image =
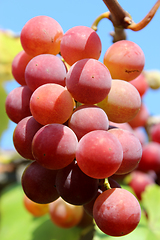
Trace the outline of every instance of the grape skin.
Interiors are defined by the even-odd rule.
[[[98,188],[98,180],[90,177],[83,173],[80,169],[75,161],[74,160],[71,164],[64,168],[58,171],[56,178],[56,187],[59,194],[64,200],[71,204],[78,205],[82,205],[90,201],[96,196]]]
[[[35,134],[43,125],[39,124],[33,117],[34,116],[29,116],[27,117],[22,119],[17,125],[14,130],[13,135],[13,140],[14,146],[18,153],[23,157],[27,159],[34,160],[34,158],[32,152],[32,141]]]
[[[44,167],[55,170],[56,169],[60,169],[65,167],[71,163],[74,160],[75,156],[76,149],[78,142],[77,138],[74,132],[68,127],[64,125],[60,124],[48,124],[39,129],[34,136],[32,143],[32,152],[34,157],[36,161]]]
[[[55,201],[59,196],[59,195],[54,185],[55,185],[56,176],[57,172],[56,170],[50,170],[43,167],[36,162],[38,161],[34,161],[26,167],[22,175],[21,182],[23,190],[27,197],[31,200],[37,203],[42,204],[46,204]]]
[[[37,16],[30,19],[23,27],[21,31],[20,38],[22,46],[25,52],[29,55],[33,57],[40,54],[47,54],[45,53],[57,55],[60,51],[60,42],[63,35],[63,30],[59,23],[54,19],[50,17],[41,15],[43,16]]]
[[[50,83],[43,85],[39,87],[34,91],[30,100],[30,106],[31,112],[36,121],[37,121],[41,124],[44,125],[52,123],[59,123],[61,124],[67,121],[71,115],[74,107],[74,102],[72,97],[68,90],[62,86],[58,84]]]
[[[75,226],[79,224],[82,219],[83,215],[83,207],[81,206],[77,206],[70,204],[66,202],[61,198],[59,197],[57,200],[49,204],[49,213],[51,221],[56,225],[62,228],[70,228]]]
[[[15,80],[21,85],[26,85],[25,76],[25,69],[28,63],[32,58],[31,56],[27,54],[24,50],[23,50],[19,52],[14,58],[12,62],[12,73]]]
[[[29,105],[30,103],[30,99],[33,93],[28,86],[21,86],[12,90],[8,95],[6,99],[5,106],[6,112],[8,116],[13,122],[17,123],[27,116],[32,116]]]
[[[118,139],[112,134],[107,131],[101,130],[95,130],[93,131],[88,133],[82,137],[78,143],[77,149],[76,152],[76,158],[78,165],[83,172],[87,175],[94,178],[101,179],[106,178],[112,175],[117,171],[120,166],[122,162],[123,156],[123,152],[122,147]]]
[[[94,204],[93,209],[93,216],[96,223],[99,228],[105,233],[111,236],[123,236],[130,233],[131,232],[136,228],[140,220],[141,214],[141,209],[138,201],[135,196],[128,191],[124,189],[120,188],[113,188],[107,190],[101,194],[99,195]]]
[[[113,129],[109,130],[109,132],[117,137],[121,144],[123,149],[123,159],[121,164],[119,168],[116,172],[115,174],[126,174],[134,170],[138,165],[142,156],[142,147],[140,142],[138,138],[131,132],[126,130],[120,129],[116,128],[118,129]]]
[[[102,109],[97,106],[93,105],[82,105],[78,107],[77,107],[72,114],[68,122],[68,126],[74,131],[78,139],[78,140],[87,133],[94,130],[108,130],[109,124],[108,118],[106,114]]]
[[[61,41],[60,48],[61,54],[65,61],[70,65],[72,65],[79,60],[87,58],[93,58],[98,60],[101,54],[101,50],[102,46],[101,41],[97,33],[92,29],[86,26],[75,26],[67,31],[63,36]]]
[[[31,90],[33,91],[39,87],[40,86],[47,83],[55,83],[60,85],[65,86],[66,70],[66,68],[64,64],[60,58],[51,54],[43,54],[36,56],[30,60],[26,67],[25,72],[25,77],[26,83]]]
[[[95,104],[103,100],[108,94],[110,90],[111,86],[111,77],[108,69],[102,63],[97,60],[93,59],[82,59],[73,64],[67,73],[66,78],[66,86],[68,90],[71,94],[74,99],[79,102],[85,104]]]
[[[139,111],[141,106],[141,98],[139,93],[137,89],[132,85],[128,82],[122,80],[117,79],[113,80],[112,79],[112,84],[111,89],[108,95],[104,100],[97,104],[100,107],[105,111],[107,115],[109,120],[116,123],[124,123],[129,121],[133,119]]]
[[[121,40],[111,45],[107,50],[104,56],[103,62],[107,67],[111,73],[112,79],[122,79],[120,80],[130,81],[134,79],[139,76],[142,71],[144,67],[145,61],[145,57],[143,52],[141,48],[135,43],[131,41],[127,40]]]

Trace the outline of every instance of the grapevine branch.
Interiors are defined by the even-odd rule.
[[[114,32],[110,34],[113,36],[113,42],[120,41],[118,40],[126,39],[126,35],[124,29],[129,29],[133,31],[137,31],[141,30],[148,25],[148,24],[152,19],[160,6],[160,0],[158,0],[149,12],[139,23],[135,23],[132,19],[128,12],[125,11],[118,2],[117,0],[103,0],[103,1],[109,10],[108,12],[103,13],[96,18],[91,27],[96,31],[99,23],[103,18],[105,18],[109,19],[112,23],[114,27]]]

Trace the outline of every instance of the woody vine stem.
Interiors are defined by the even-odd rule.
[[[117,0],[103,0],[109,11],[101,14],[101,15],[97,17],[92,25],[92,27],[96,32],[99,22],[104,18],[105,18],[109,19],[112,23],[114,27],[114,31],[111,35],[113,36],[113,42],[115,42],[121,40],[126,39],[126,35],[124,29],[129,29],[133,31],[138,31],[142,29],[146,26],[148,25],[148,24],[152,19],[160,6],[160,0],[157,1],[149,12],[139,23],[135,23],[129,14],[129,13],[124,10],[118,2]]]

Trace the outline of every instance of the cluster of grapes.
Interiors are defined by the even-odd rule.
[[[22,29],[20,37],[23,49],[14,59],[12,65],[12,72],[15,79],[20,85],[9,93],[6,100],[6,111],[10,119],[17,124],[13,134],[14,147],[21,156],[32,161],[25,169],[22,176],[22,185],[24,192],[29,199],[38,204],[53,204],[49,211],[54,213],[58,209],[63,212],[62,201],[77,208],[77,216],[82,217],[82,207],[92,217],[99,228],[105,233],[112,236],[120,236],[125,235],[133,231],[139,223],[141,215],[141,209],[138,201],[135,196],[128,191],[120,187],[118,183],[111,178],[116,175],[124,175],[134,170],[137,166],[142,156],[142,145],[134,133],[126,129],[119,128],[116,124],[130,122],[138,113],[141,107],[141,95],[131,81],[141,76],[145,62],[144,53],[138,45],[128,40],[123,40],[115,43],[106,51],[103,64],[99,61],[102,45],[98,34],[91,28],[84,26],[76,26],[64,33],[59,23],[49,16],[38,16],[29,20]],[[61,200],[59,209],[55,204]],[[73,224],[78,224],[76,219]],[[56,223],[53,216],[52,221]]]

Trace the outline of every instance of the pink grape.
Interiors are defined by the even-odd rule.
[[[60,58],[51,54],[43,54],[36,56],[28,63],[26,68],[25,71],[25,77],[26,83],[31,90],[33,91],[39,87],[40,86],[47,83],[55,83],[60,85],[65,86],[66,70],[66,68],[64,64]]]
[[[145,190],[148,185],[155,184],[155,182],[153,178],[154,177],[152,177],[147,173],[145,173],[141,171],[136,170],[134,171],[130,174],[130,178],[129,185],[134,191],[138,199],[141,200],[142,198],[142,194]]]
[[[155,142],[160,143],[160,123],[158,123],[154,125],[150,128],[149,134],[152,141]]]
[[[149,117],[149,112],[147,106],[142,102],[141,106],[139,111],[134,118],[129,121],[128,122],[133,129],[139,127],[145,127],[145,126],[147,123],[147,121]]]
[[[98,60],[101,54],[101,52],[102,46],[101,41],[98,35],[92,28],[85,26],[75,26],[67,31],[63,36],[61,41],[60,48],[61,54],[64,59],[69,65],[73,65],[76,61],[87,58],[93,58]]]
[[[5,105],[6,111],[7,114],[10,119],[11,120],[16,123],[17,123],[27,116],[31,116],[32,115],[30,109],[30,99],[33,93],[28,86],[21,86],[12,90],[8,95],[6,99]]]
[[[32,146],[32,140],[35,134],[42,126],[41,124],[36,121],[33,117],[34,116],[28,116],[30,117],[23,118],[17,125],[14,130],[13,135],[13,140],[14,146],[18,153],[23,157],[27,159],[34,160],[33,154],[32,153],[32,149],[31,144]]]
[[[103,61],[109,70],[113,79],[119,79],[123,80],[130,81],[134,79],[139,76],[142,71],[144,67],[145,61],[145,57],[143,52],[141,48],[135,43],[131,41],[127,40],[121,40],[111,45],[107,50],[104,56],[104,60]]]
[[[101,130],[95,130],[86,134],[82,137],[78,143],[77,149],[76,152],[76,158],[78,165],[83,172],[87,175],[93,178],[101,179],[106,178],[112,175],[117,171],[120,166],[122,162],[123,156],[123,152],[122,147],[118,139],[112,134],[107,131]]]
[[[73,64],[67,73],[66,78],[66,86],[68,90],[76,101],[86,104],[94,104],[99,102],[103,100],[108,94],[110,90],[111,86],[111,77],[109,72],[107,68],[102,63],[97,60],[93,59],[82,59]]]
[[[87,133],[94,130],[108,130],[109,124],[108,118],[106,114],[102,109],[97,106],[93,105],[82,105],[78,107],[77,107],[72,114],[68,122],[68,126],[74,131],[78,139],[79,139]]]
[[[140,142],[138,138],[131,132],[126,130],[115,128],[108,131],[117,137],[120,142],[122,146],[123,152],[123,159],[121,164],[119,168],[116,172],[115,174],[126,174],[134,170],[138,165],[142,156],[142,147]]]
[[[141,105],[141,98],[139,93],[137,89],[132,85],[128,82],[121,80],[119,80],[115,79],[117,80],[112,80],[112,84],[111,89],[108,95],[104,100],[97,104],[100,107],[105,111],[110,121],[117,123],[124,123],[129,121],[134,118],[140,109]]]
[[[52,222],[57,226],[61,228],[67,229],[75,226],[79,224],[82,219],[83,215],[83,207],[81,206],[77,206],[70,204],[66,202],[61,198],[59,197],[57,200],[49,204],[49,215]]]
[[[134,86],[135,86],[139,93],[141,97],[146,93],[149,88],[149,86],[146,79],[145,74],[144,76],[143,71],[138,77],[130,81],[130,83]]]
[[[74,107],[74,103],[73,99],[71,95],[66,88],[58,84],[50,83],[43,85],[39,87],[34,91],[30,100],[30,106],[31,112],[36,121],[37,121],[43,125],[49,124],[52,123],[63,123],[67,121],[70,117],[72,113]]]
[[[70,164],[73,160],[74,160],[75,156],[76,149],[78,142],[77,138],[74,132],[68,127],[64,125],[60,124],[48,124],[39,129],[34,136],[32,143],[32,152],[34,157],[36,161],[44,167],[49,169],[53,169],[54,170],[63,168]]]
[[[156,172],[159,172],[160,170],[160,144],[156,142],[149,142],[145,144],[144,143],[142,150],[142,157],[140,162],[138,166],[138,170],[140,170],[146,172],[150,170],[152,170]]]
[[[48,16],[42,16],[37,16],[30,19],[23,27],[21,31],[20,38],[22,46],[25,52],[33,57],[40,54],[47,54],[45,53],[57,55],[60,51],[60,42],[63,35],[63,30],[59,23],[54,19]]]
[[[23,49],[22,51],[18,53],[15,57],[12,62],[12,73],[15,80],[21,85],[26,85],[25,76],[25,69],[28,63],[32,58],[31,56],[27,54]]]
[[[106,234],[112,236],[123,236],[128,234],[134,230],[137,226],[139,223],[141,216],[141,209],[138,201],[134,195],[128,191],[124,189],[120,188],[113,188],[105,191],[101,194],[99,195],[94,204],[93,209],[93,216],[96,223],[99,228]]]

